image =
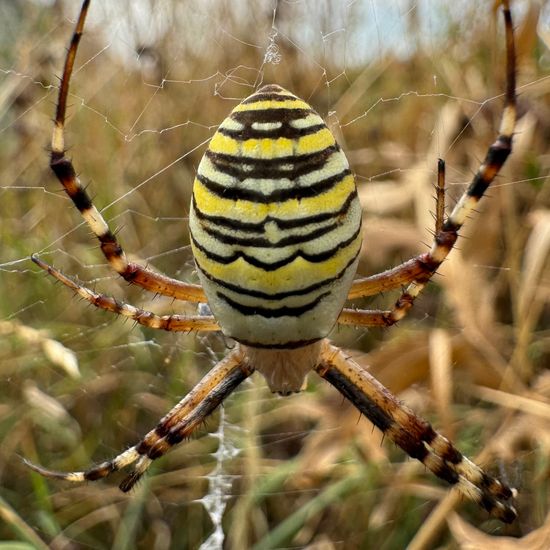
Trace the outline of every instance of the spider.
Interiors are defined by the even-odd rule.
[[[151,292],[194,303],[208,303],[212,315],[156,315],[85,288],[33,254],[32,261],[96,307],[128,317],[147,327],[179,332],[220,331],[238,343],[140,442],[112,459],[80,472],[56,472],[28,462],[29,467],[45,476],[75,482],[100,479],[126,467],[133,467],[119,488],[129,492],[153,461],[190,436],[239,384],[258,369],[273,392],[285,395],[302,390],[308,373],[313,370],[350,400],[358,410],[403,450],[503,522],[512,522],[517,516],[512,503],[516,492],[462,455],[453,444],[394,397],[390,391],[326,338],[336,324],[360,327],[389,326],[401,320],[456,243],[458,232],[510,155],[516,115],[514,34],[508,0],[503,0],[507,59],[505,101],[499,133],[474,177],[449,216],[445,217],[444,191],[445,183],[444,161],[439,160],[435,236],[430,250],[380,274],[354,279],[362,240],[361,213],[354,178],[343,152],[319,115],[305,102],[277,85],[265,85],[240,103],[219,126],[201,160],[193,186],[189,223],[192,249],[201,286],[184,283],[128,261],[119,242],[77,178],[72,162],[66,155],[64,142],[67,96],[72,72],[90,1],[84,0],[64,64],[51,143],[51,168],[100,243],[101,250],[111,267],[125,280]],[[344,302],[398,288],[404,289],[392,309],[385,311],[347,309]]]

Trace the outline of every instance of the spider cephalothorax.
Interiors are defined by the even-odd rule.
[[[159,294],[196,303],[208,302],[212,315],[194,316],[173,315],[159,316],[89,290],[34,256],[34,262],[97,307],[126,316],[146,326],[172,331],[220,331],[236,340],[238,344],[140,442],[113,459],[83,472],[57,472],[29,465],[43,475],[70,481],[96,480],[133,464],[133,469],[121,484],[122,491],[130,490],[152,462],[188,436],[254,369],[262,372],[272,390],[281,394],[300,391],[309,372],[314,371],[333,385],[395,443],[439,477],[458,487],[464,494],[507,523],[517,516],[511,501],[515,492],[462,455],[450,442],[400,402],[370,374],[326,339],[336,323],[363,327],[392,325],[406,315],[412,304],[453,247],[461,227],[499,171],[510,152],[515,122],[515,59],[512,23],[508,3],[503,1],[507,43],[507,80],[504,109],[499,134],[468,188],[445,220],[443,199],[444,163],[438,163],[439,187],[435,234],[431,250],[381,274],[354,280],[361,243],[361,214],[355,183],[346,158],[321,118],[308,104],[277,85],[264,86],[234,108],[215,133],[197,171],[190,211],[190,231],[195,261],[202,286],[183,283],[128,261],[112,231],[81,185],[64,148],[65,111],[71,74],[89,3],[84,1],[65,63],[52,138],[51,168],[100,242],[103,253],[114,270],[131,283]],[[376,311],[344,308],[345,301],[405,287],[392,310]]]

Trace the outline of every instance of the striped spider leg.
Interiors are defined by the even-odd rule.
[[[411,259],[395,267],[380,273],[354,281],[348,295],[349,300],[370,296],[408,285],[394,305],[391,310],[367,310],[344,308],[338,319],[338,324],[357,326],[391,326],[403,318],[412,307],[415,299],[433,275],[439,264],[435,267],[432,251]],[[445,162],[439,158],[438,165],[438,174],[436,191],[435,244],[444,226],[445,202]]]
[[[25,460],[26,464],[33,470],[46,477],[60,479],[73,482],[92,481],[106,477],[112,473],[136,463],[131,472],[120,484],[120,489],[124,492],[129,491],[145,472],[153,460],[163,455],[172,447],[191,435],[243,380],[252,374],[254,369],[245,363],[242,350],[238,347],[221,361],[194,387],[192,391],[166,414],[154,429],[147,433],[141,441],[112,459],[82,472],[60,472],[49,470]]]
[[[213,316],[191,316],[175,314],[160,316],[151,312],[117,300],[112,297],[98,293],[76,282],[54,267],[40,259],[35,254],[31,256],[33,262],[50,275],[73,291],[82,298],[97,308],[131,319],[137,323],[149,328],[158,329],[174,332],[220,331],[220,327]]]
[[[435,475],[453,485],[466,497],[476,502],[494,516],[507,523],[512,523],[518,514],[510,501],[516,496],[518,490],[510,488],[497,479],[484,472],[481,468],[460,453],[449,440],[434,430],[432,426],[403,404],[385,387],[362,367],[340,349],[326,342],[321,353],[321,360],[315,368],[318,374],[336,388],[362,413],[387,436],[410,456],[420,461]]]
[[[66,57],[59,91],[51,143],[50,167],[89,227],[100,243],[100,248],[109,264],[116,272],[128,282],[154,293],[192,302],[205,302],[206,298],[200,286],[182,282],[158,273],[128,260],[114,233],[92,201],[79,179],[71,160],[66,156],[65,143],[65,132],[66,110],[70,81],[78,48],[83,31],[85,21],[91,0],[84,0]]]
[[[220,330],[237,342],[235,348],[206,375],[141,441],[111,460],[81,472],[58,472],[28,463],[30,467],[44,476],[76,482],[99,479],[128,466],[132,469],[119,487],[124,491],[130,490],[154,460],[189,436],[244,379],[257,369],[265,378],[271,390],[282,395],[301,391],[311,370],[333,385],[398,446],[502,521],[511,522],[517,516],[511,501],[516,493],[467,459],[447,440],[400,402],[383,386],[326,338],[336,323],[349,324],[352,312],[342,309],[346,300],[409,285],[395,308],[389,312],[358,311],[355,325],[366,326],[391,324],[402,317],[455,243],[459,228],[509,155],[515,116],[515,98],[513,32],[508,3],[504,1],[508,60],[507,100],[499,138],[489,150],[486,161],[448,219],[444,221],[443,164],[439,168],[439,189],[435,239],[431,251],[384,273],[353,282],[361,248],[361,211],[354,179],[345,156],[320,116],[305,102],[277,85],[266,85],[237,105],[216,131],[199,166],[193,186],[189,220],[191,243],[201,286],[184,284],[127,262],[118,242],[78,181],[64,150],[65,107],[72,69],[89,4],[84,0],[63,71],[52,143],[52,168],[100,242],[104,254],[112,267],[126,279],[154,292],[193,302],[208,300],[212,317],[158,316],[89,290],[34,256],[35,263],[96,307],[126,316],[148,327],[176,331]]]
[[[343,309],[338,319],[339,324],[358,326],[391,326],[407,315],[415,300],[452,249],[458,237],[458,232],[502,167],[511,152],[516,118],[515,68],[515,51],[512,21],[508,3],[503,1],[507,60],[505,103],[498,135],[470,184],[446,220],[444,214],[445,166],[441,159],[438,164],[438,175],[435,234],[431,250],[382,273],[354,281],[348,294],[348,300],[368,296],[407,285],[391,310],[379,311]],[[437,476],[456,486],[461,492],[504,521],[511,522],[516,518],[515,509],[507,501],[517,493],[487,474],[464,456],[445,438],[433,430],[431,426],[397,401],[391,393],[339,349],[333,348],[332,354],[324,353],[325,360],[315,370],[336,387],[362,412],[393,441],[411,456],[420,460]]]
[[[506,82],[505,101],[498,135],[494,143],[490,146],[483,162],[478,169],[472,181],[458,201],[448,218],[444,221],[444,201],[443,196],[445,181],[444,164],[441,159],[438,164],[438,178],[435,234],[431,250],[385,272],[354,281],[348,294],[350,300],[374,295],[378,293],[408,285],[390,311],[376,311],[344,309],[337,320],[341,324],[359,326],[391,326],[403,318],[411,308],[416,298],[421,292],[451,251],[458,238],[458,233],[465,221],[473,212],[487,189],[498,174],[512,150],[512,140],[516,119],[516,66],[515,45],[511,15],[508,1],[503,1],[503,8],[506,37]]]

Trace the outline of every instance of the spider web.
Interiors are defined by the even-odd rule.
[[[2,479],[18,514],[40,537],[58,548],[71,541],[97,547],[157,544],[194,548],[248,547],[257,539],[276,546],[338,540],[339,530],[308,521],[308,509],[326,497],[325,510],[354,489],[340,479],[355,479],[363,469],[389,487],[367,523],[357,520],[356,541],[389,522],[398,506],[394,492],[409,479],[407,462],[395,472],[377,468],[394,450],[379,447],[380,436],[327,389],[312,379],[312,391],[284,400],[273,399],[260,379],[246,382],[208,423],[209,437],[191,440],[165,458],[128,504],[122,504],[100,484],[71,489],[37,481],[31,490],[27,473],[14,464],[15,451],[55,469],[79,468],[113,455],[139,439],[232,345],[221,337],[161,334],[117,320],[82,303],[30,266],[32,251],[98,291],[158,313],[195,313],[194,308],[123,285],[108,269],[88,231],[49,172],[46,152],[59,72],[74,20],[76,2],[42,1],[5,2],[0,9],[0,75],[4,81],[0,102],[2,254],[0,260],[2,296],[2,415],[6,445],[1,457],[0,474],[17,469],[17,480]],[[359,0],[346,2],[294,0],[228,1],[221,0],[113,2],[95,0],[92,5],[72,84],[67,135],[75,165],[130,257],[179,279],[196,282],[186,227],[192,177],[210,137],[231,109],[262,83],[278,82],[315,106],[335,134],[355,171],[368,221],[361,272],[378,272],[424,250],[431,237],[436,158],[447,158],[449,203],[464,189],[493,135],[500,108],[502,35],[491,26],[489,4]],[[473,371],[487,362],[497,374],[505,362],[486,334],[498,324],[512,326],[494,306],[505,295],[503,275],[519,265],[501,253],[499,209],[484,208],[485,234],[476,234],[478,251],[465,248],[471,270],[445,271],[444,300],[431,293],[420,303],[393,345],[385,333],[337,330],[334,340],[374,366],[387,364],[385,383],[406,393],[407,402],[422,413],[426,399],[412,385],[425,380],[433,326],[443,327],[443,345],[468,351]],[[518,300],[540,307],[548,245],[543,217],[529,227],[543,227],[531,242],[531,282]],[[507,177],[495,187],[541,189],[546,175],[544,164],[521,180]],[[445,416],[452,388],[441,383],[434,400],[443,422],[450,427],[454,417]],[[548,85],[543,72],[532,71],[525,92],[539,98]],[[548,40],[548,9],[539,16],[539,38]],[[515,2],[518,21],[528,16],[528,2]],[[374,298],[367,307],[387,307],[394,297]],[[53,506],[34,496],[49,493]],[[547,51],[540,56],[540,68],[548,64]],[[93,530],[110,521],[104,535]],[[146,489],[152,482],[155,498]]]

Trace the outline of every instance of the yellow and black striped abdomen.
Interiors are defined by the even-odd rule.
[[[361,212],[354,179],[346,159],[326,125],[308,104],[278,86],[264,86],[237,106],[216,132],[199,166],[194,184],[190,215],[190,228],[193,251],[199,275],[213,313],[226,335],[250,346],[292,348],[324,338],[334,325],[343,305],[357,267],[357,258],[361,245]]]

